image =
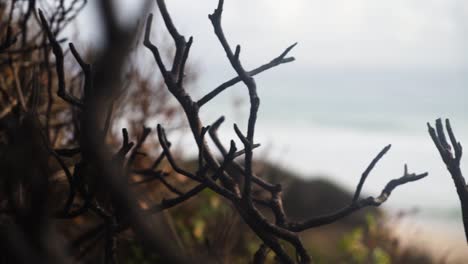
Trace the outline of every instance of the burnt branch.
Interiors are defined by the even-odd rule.
[[[163,147],[164,154],[169,162],[172,168],[178,173],[196,181],[200,182],[203,180],[202,179],[198,177],[198,176],[187,171],[180,167],[175,160],[175,159],[172,155],[169,148],[169,144],[164,130],[162,126],[158,123],[157,129],[159,141],[161,144],[162,149]]]
[[[170,79],[169,75],[163,62],[158,47],[151,43],[150,38],[152,24],[153,14],[150,14],[147,19],[146,24],[146,26],[144,38],[144,45],[151,51],[158,66],[166,82],[168,82]]]
[[[76,98],[72,95],[67,93],[66,89],[64,69],[64,56],[63,51],[60,45],[57,41],[49,26],[49,25],[41,10],[39,10],[39,14],[41,21],[43,29],[46,33],[49,41],[52,47],[52,50],[56,60],[56,69],[58,80],[58,88],[57,95],[65,101],[72,105],[79,107],[82,107],[82,102]]]
[[[369,174],[382,157],[390,150],[391,146],[392,145],[388,145],[375,157],[363,173],[357,186],[356,189],[355,193],[353,197],[353,202],[355,202],[359,199],[362,189],[363,186]]]
[[[428,122],[427,125],[429,134],[449,172],[453,181],[461,204],[462,216],[467,244],[468,242],[468,186],[460,168],[460,162],[463,152],[462,146],[460,142],[458,142],[452,129],[449,119],[445,119],[445,127],[449,137],[450,143],[447,140],[441,119],[436,119],[435,130]]]
[[[389,181],[378,197],[359,198],[365,180],[370,172],[376,164],[389,149],[391,146],[387,146],[376,156],[362,175],[350,205],[347,206],[333,213],[298,223],[291,223],[287,224],[288,229],[295,232],[300,232],[307,229],[332,223],[352,213],[365,207],[374,206],[379,206],[387,200],[394,189],[399,186],[407,183],[419,180],[427,176],[428,172],[419,174],[412,173],[408,173],[407,165],[404,166],[404,172],[402,177]]]
[[[112,0],[98,1],[103,25],[104,46],[91,67],[71,42],[69,49],[81,71],[69,80],[64,66],[65,54],[61,46],[63,39],[57,40],[59,34],[84,6],[85,0],[57,1],[54,6],[42,5],[44,11],[34,12],[37,0],[25,1],[13,1],[7,22],[0,21],[5,30],[0,42],[1,65],[12,66],[14,77],[2,76],[0,80],[0,103],[9,106],[1,114],[2,123],[9,118],[20,124],[26,120],[28,114],[43,111],[36,117],[34,129],[40,134],[47,158],[37,154],[37,158],[44,158],[43,167],[48,167],[50,155],[54,164],[53,179],[64,183],[66,193],[59,196],[65,201],[52,216],[64,221],[94,218],[94,227],[79,234],[67,244],[75,261],[87,261],[98,246],[104,263],[117,263],[119,234],[127,230],[147,249],[158,254],[163,262],[176,263],[185,260],[162,240],[148,221],[151,216],[182,204],[207,189],[215,193],[235,211],[262,243],[253,258],[253,263],[264,263],[270,250],[274,253],[276,261],[283,263],[310,263],[312,258],[300,238],[300,231],[334,222],[364,207],[381,206],[398,186],[424,178],[427,174],[409,173],[406,165],[402,177],[389,181],[377,197],[361,197],[365,182],[376,165],[390,149],[390,144],[378,153],[361,175],[349,205],[331,214],[297,222],[290,221],[283,205],[283,185],[270,181],[253,172],[254,150],[260,146],[255,139],[257,117],[260,101],[254,76],[295,60],[290,54],[296,43],[286,48],[281,54],[259,67],[247,71],[241,60],[242,50],[240,45],[232,45],[222,27],[223,0],[218,1],[217,7],[209,17],[218,41],[237,76],[221,84],[198,100],[194,100],[186,87],[185,73],[194,39],[185,37],[178,29],[168,10],[164,0],[155,0],[162,20],[174,44],[174,52],[166,64],[166,51],[151,42],[152,13],[147,17],[142,44],[150,51],[163,78],[163,86],[176,100],[188,124],[192,138],[198,152],[196,168],[190,169],[177,159],[162,125],[157,126],[158,146],[148,144],[151,129],[144,127],[133,143],[126,128],[122,129],[121,141],[112,134],[112,120],[119,120],[119,100],[130,82],[121,85],[118,77],[123,73],[127,73],[126,60],[137,34],[136,27],[124,28],[119,25]],[[249,99],[249,116],[246,124],[235,124],[233,128],[242,145],[238,150],[233,140],[225,146],[216,133],[224,118],[220,118],[210,126],[205,125],[199,114],[200,108],[216,99],[222,92],[241,82]],[[22,185],[8,179],[7,201],[2,216],[25,220],[20,225],[25,236],[24,252],[38,249],[38,259],[42,260],[43,243],[52,240],[44,231],[45,240],[31,240],[43,234],[30,235],[28,230],[36,231],[48,217],[45,209],[45,191],[31,180],[32,200],[33,208],[22,215],[21,206]],[[468,202],[467,188],[459,167],[462,150],[447,121],[447,138],[439,119],[430,133],[454,180],[463,208]],[[168,190],[168,196],[148,208],[140,203],[146,193],[137,195],[133,191],[147,189],[154,183]],[[23,3],[18,23],[12,23],[14,7]],[[43,106],[37,89],[42,85],[48,89]],[[176,173],[187,178],[190,188],[172,178]],[[35,19],[39,26],[37,33],[30,30],[30,17]],[[214,155],[208,143],[210,137],[221,156]],[[156,150],[161,154],[146,164],[146,158]],[[136,83],[149,91],[150,85],[140,78]],[[54,122],[54,116],[63,114],[68,119]],[[38,116],[43,113],[46,118],[44,129]],[[54,89],[64,102],[53,100]],[[173,169],[164,172],[163,159]],[[39,222],[26,217],[39,215]],[[51,51],[56,64],[49,63]],[[18,171],[25,172],[24,165],[20,164]],[[21,36],[21,46],[14,41]],[[13,32],[17,24],[21,32]],[[132,69],[125,77],[138,71]],[[26,107],[27,98],[32,106]],[[8,169],[10,164],[0,164]],[[270,220],[265,212],[275,218]],[[19,253],[21,248],[13,245]],[[14,130],[8,133],[16,136]]]
[[[83,71],[84,77],[84,87],[83,85],[84,96],[89,95],[92,88],[92,69],[91,65],[85,62],[82,57],[76,49],[73,43],[69,43],[69,47],[71,52]],[[107,131],[107,128],[103,130]]]
[[[217,134],[217,130],[219,127],[224,121],[224,117],[221,117],[211,125],[211,129],[209,131],[210,136],[218,149],[224,157],[225,156],[226,156],[227,151],[221,142]],[[252,174],[252,176],[253,182],[265,189],[269,191],[275,190],[275,185],[271,184],[254,174]],[[237,172],[242,175],[246,174],[244,167],[235,162],[232,165]],[[256,145],[258,144],[254,144],[254,148]],[[242,151],[245,153],[245,150]]]
[[[293,57],[286,57],[291,50],[298,44],[294,42],[294,44],[290,46],[280,55],[274,59],[267,63],[253,70],[248,72],[248,75],[254,76],[263,72],[270,69],[285,63],[293,62],[296,59]],[[242,81],[240,77],[238,76],[223,83],[217,87],[197,101],[197,104],[201,107],[222,92],[227,89]]]
[[[157,213],[169,208],[176,206],[189,199],[195,196],[209,186],[208,182],[204,182],[196,186],[183,194],[181,194],[177,197],[172,199],[164,199],[160,204],[153,207],[153,208],[148,211],[152,213]],[[232,142],[230,151],[226,156],[223,162],[216,172],[211,177],[213,181],[216,181],[220,176],[228,165],[231,163],[234,158],[235,153],[236,149],[234,142]]]
[[[247,134],[243,141],[245,149],[245,164],[246,170],[242,198],[246,200],[250,204],[252,203],[251,199],[252,165],[253,154],[252,147],[254,140],[254,135],[258,109],[260,104],[260,100],[257,94],[255,81],[244,69],[239,59],[240,53],[240,46],[237,44],[235,53],[233,53],[223,31],[221,23],[224,1],[220,0],[218,3],[218,7],[214,10],[213,14],[209,15],[209,19],[211,20],[215,33],[226,54],[231,65],[239,76],[241,80],[246,86],[248,89],[250,101],[250,110],[248,123]],[[239,135],[238,131],[235,132]]]

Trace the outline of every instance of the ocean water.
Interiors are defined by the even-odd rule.
[[[256,79],[261,100],[256,133],[256,142],[263,145],[255,151],[256,158],[268,160],[297,173],[303,178],[325,177],[348,190],[353,191],[363,171],[379,151],[388,144],[392,144],[392,148],[377,165],[370,175],[363,189],[363,194],[377,196],[388,181],[403,175],[403,166],[407,163],[411,172],[429,172],[429,176],[421,180],[398,187],[383,207],[393,214],[403,211],[417,210],[416,214],[409,214],[410,222],[426,231],[434,228],[442,232],[445,228],[451,232],[444,232],[458,240],[462,230],[458,198],[452,180],[428,134],[426,122],[434,123],[437,117],[450,118],[458,140],[468,146],[468,106],[466,102],[468,95],[468,76],[462,72],[375,72],[358,71],[298,73],[287,69],[283,74],[267,73]],[[249,107],[246,87],[236,85],[205,106],[201,113],[205,124],[209,124],[222,114],[227,118],[220,131],[221,138],[227,144],[232,138],[241,146],[233,130],[233,123],[237,123],[242,129],[246,129]],[[212,80],[202,81],[196,92],[200,95],[214,87]],[[195,154],[191,137],[187,137],[184,144],[187,156]],[[465,156],[462,160],[462,169],[468,168]]]
[[[325,176],[347,188],[352,189],[359,179],[361,173],[376,154],[387,144],[392,144],[392,148],[376,167],[365,186],[368,193],[376,195],[390,179],[402,176],[403,166],[406,162],[412,172],[429,172],[429,176],[419,182],[408,184],[396,190],[388,204],[397,207],[409,208],[415,206],[441,208],[450,208],[457,205],[456,197],[452,181],[428,134],[426,122],[434,123],[436,117],[450,118],[458,140],[468,145],[468,106],[466,102],[468,95],[468,76],[460,72],[368,72],[364,71],[330,72],[318,72],[295,75],[287,70],[282,76],[268,73],[258,79],[258,90],[261,100],[256,133],[257,143],[264,145],[256,151],[259,155],[307,177]],[[249,105],[246,88],[238,84],[201,110],[207,124],[223,113],[227,119],[220,133],[226,140],[236,138],[231,125],[236,123],[245,129],[247,121]],[[467,159],[462,159],[462,167],[466,167]]]

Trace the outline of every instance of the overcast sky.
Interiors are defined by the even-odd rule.
[[[243,46],[243,56],[246,63],[256,65],[277,54],[286,46],[296,41],[300,44],[293,53],[298,59],[298,67],[319,68],[427,69],[450,70],[464,68],[468,65],[468,1],[464,0],[294,0],[287,1],[277,0],[228,0],[225,4],[225,10],[223,24],[228,37],[232,45],[239,43]],[[166,2],[176,24],[182,33],[188,36],[193,35],[195,39],[193,58],[211,64],[225,63],[222,51],[212,32],[212,28],[207,16],[216,6],[217,0],[171,0]],[[124,20],[131,20],[138,9],[137,1],[121,0],[122,4],[121,13]],[[84,23],[80,30],[85,34],[79,34],[85,39],[92,35],[93,23]],[[91,4],[80,18],[89,20],[92,15]]]

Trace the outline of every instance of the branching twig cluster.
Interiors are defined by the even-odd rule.
[[[253,150],[256,146],[254,138],[257,114],[260,103],[256,90],[256,84],[253,76],[263,71],[287,62],[292,62],[294,58],[286,56],[296,44],[289,47],[279,56],[270,62],[252,71],[245,70],[240,59],[241,48],[238,44],[233,51],[227,40],[221,25],[224,1],[220,0],[216,9],[209,17],[212,23],[216,35],[225,52],[230,64],[236,72],[238,76],[222,84],[196,102],[184,89],[183,82],[184,74],[183,70],[193,39],[186,40],[177,30],[168,12],[164,1],[158,0],[157,3],[166,26],[175,43],[176,51],[170,70],[164,63],[156,46],[152,44],[149,38],[151,30],[152,14],[147,21],[144,44],[152,53],[170,91],[178,101],[184,110],[191,129],[192,134],[199,149],[199,167],[196,173],[191,173],[179,167],[171,157],[170,149],[165,146],[166,136],[162,128],[158,125],[158,134],[166,156],[174,169],[179,173],[200,184],[190,194],[195,194],[200,188],[209,188],[230,201],[254,233],[262,240],[263,244],[256,255],[255,260],[260,263],[267,248],[272,250],[280,261],[286,263],[294,262],[293,258],[288,255],[280,242],[285,241],[291,244],[295,249],[298,262],[307,263],[311,260],[297,233],[306,229],[330,223],[335,221],[361,208],[368,206],[377,206],[384,202],[395,188],[400,185],[423,178],[428,174],[409,174],[406,168],[403,177],[390,181],[377,198],[370,197],[365,199],[360,199],[360,194],[363,185],[368,175],[375,165],[390,148],[388,145],[372,162],[363,174],[354,197],[349,206],[333,214],[297,223],[289,221],[282,206],[282,188],[280,184],[271,184],[254,175],[252,170]],[[236,147],[233,141],[228,152],[217,136],[216,131],[224,119],[222,118],[209,127],[204,127],[198,114],[199,108],[214,99],[219,93],[239,82],[244,83],[247,88],[250,101],[250,111],[246,135],[241,131],[238,126],[234,124],[234,129],[243,144],[244,149],[236,154]],[[222,165],[218,162],[208,146],[204,137],[207,131],[223,156]],[[275,222],[270,222],[258,209],[256,204],[260,204],[269,208],[275,214]],[[228,174],[223,168],[223,164],[233,164],[243,177],[239,178]],[[262,200],[253,194],[254,187],[270,193],[270,199]],[[244,155],[243,167],[233,161],[233,156]],[[216,172],[212,175],[206,173],[208,168]],[[178,200],[182,200],[187,196],[180,196]],[[157,211],[165,206],[157,206]],[[219,178],[219,184],[215,181]]]
[[[409,173],[406,164],[402,177],[390,180],[377,197],[362,197],[361,193],[366,180],[376,165],[390,149],[390,144],[379,152],[362,174],[349,205],[333,213],[301,221],[293,221],[287,216],[283,207],[282,185],[268,182],[253,172],[254,150],[260,146],[254,138],[260,101],[254,76],[272,68],[294,61],[289,54],[296,44],[290,46],[272,60],[252,70],[247,70],[242,63],[240,44],[232,48],[222,27],[224,0],[219,0],[215,11],[209,16],[214,32],[236,75],[197,100],[192,97],[186,88],[186,67],[194,39],[185,37],[179,32],[168,11],[164,0],[155,0],[164,24],[174,42],[175,52],[170,65],[165,63],[160,48],[151,41],[153,14],[148,15],[143,44],[151,52],[168,90],[183,110],[198,151],[197,168],[192,171],[181,166],[174,154],[167,133],[162,125],[157,125],[156,132],[161,151],[149,167],[141,168],[135,165],[139,155],[143,155],[145,143],[152,136],[150,128],[144,127],[136,141],[132,142],[128,130],[122,128],[122,145],[115,151],[105,143],[111,128],[114,105],[121,92],[116,76],[123,72],[123,65],[137,28],[124,29],[117,23],[111,0],[99,1],[106,39],[105,47],[92,66],[71,42],[68,47],[82,71],[83,81],[80,94],[69,86],[64,65],[66,53],[58,36],[64,25],[72,20],[81,8],[81,1],[75,0],[67,7],[60,0],[57,13],[36,12],[35,1],[30,1],[20,34],[13,33],[9,25],[4,38],[0,43],[0,54],[10,53],[9,63],[15,61],[16,50],[12,50],[18,37],[27,44],[27,18],[34,14],[41,26],[38,35],[44,38],[41,45],[21,46],[22,50],[42,49],[47,79],[46,85],[47,95],[44,118],[38,114],[37,99],[38,89],[31,80],[32,93],[23,94],[27,89],[17,86],[15,99],[5,98],[13,105],[22,105],[22,109],[7,111],[21,116],[13,128],[9,127],[12,148],[3,155],[2,168],[15,177],[7,177],[1,182],[5,192],[2,213],[10,219],[1,225],[6,242],[1,246],[13,259],[27,262],[33,259],[41,259],[49,263],[61,263],[83,258],[101,241],[104,245],[104,263],[117,263],[116,248],[119,235],[130,230],[144,247],[159,254],[162,259],[174,263],[186,261],[185,257],[173,251],[151,225],[150,216],[184,203],[204,190],[209,189],[227,201],[261,241],[261,245],[253,257],[254,263],[264,263],[270,250],[274,252],[276,259],[282,263],[309,263],[313,260],[302,243],[299,232],[332,223],[364,207],[381,206],[398,186],[424,178],[427,174]],[[224,145],[217,133],[224,120],[223,116],[211,125],[205,125],[199,115],[200,109],[217,98],[219,94],[238,83],[245,84],[250,103],[247,131],[242,131],[236,123],[233,129],[242,143],[240,148],[232,139],[228,148]],[[465,224],[468,220],[468,190],[460,170],[461,146],[456,140],[447,120],[447,128],[452,146],[448,145],[440,120],[436,122],[437,133],[430,126],[430,134],[453,178],[461,201]],[[77,139],[75,147],[57,148],[51,136],[51,118],[56,98],[67,105],[73,116],[74,133]],[[51,218],[71,221],[93,214],[99,224],[79,234],[67,245],[44,246],[52,240],[53,232],[44,227]],[[66,197],[58,209],[50,213],[46,207],[47,188],[50,181],[50,169],[46,157],[52,157],[66,177]],[[171,194],[156,204],[142,206],[134,188],[157,181]],[[171,174],[160,167],[166,161],[176,173],[194,184],[187,190],[170,179]],[[221,159],[208,147],[210,139],[220,153]],[[55,59],[54,65],[48,64],[51,50]],[[27,145],[33,147],[31,151],[16,151]],[[265,209],[272,213],[273,219],[264,216]],[[20,166],[16,160],[26,162],[30,167]],[[52,75],[57,76],[57,85],[53,83]],[[293,247],[295,254],[289,252],[286,247]],[[227,167],[233,168],[236,173],[229,173]],[[234,160],[243,157],[241,164]],[[137,181],[132,175],[142,176]],[[25,189],[31,193],[25,197]]]

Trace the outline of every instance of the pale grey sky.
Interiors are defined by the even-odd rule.
[[[228,37],[232,44],[242,43],[246,63],[258,64],[276,54],[287,45],[296,41],[300,43],[294,53],[298,59],[299,68],[305,65],[310,68],[341,68],[440,69],[448,70],[466,68],[468,64],[468,1],[462,0],[294,0],[287,1],[276,0],[229,0],[225,2],[224,27]],[[225,58],[217,56],[216,61],[210,61],[211,56],[223,55],[218,43],[214,36],[207,16],[216,6],[217,0],[171,0],[166,2],[176,24],[185,35],[193,35],[195,39],[193,55],[197,60],[203,59],[206,63],[213,64]],[[123,19],[131,20],[142,1],[119,0],[122,4],[121,12]],[[93,35],[94,23],[83,23],[79,35],[85,39]],[[91,4],[81,17],[84,21],[91,18]]]

